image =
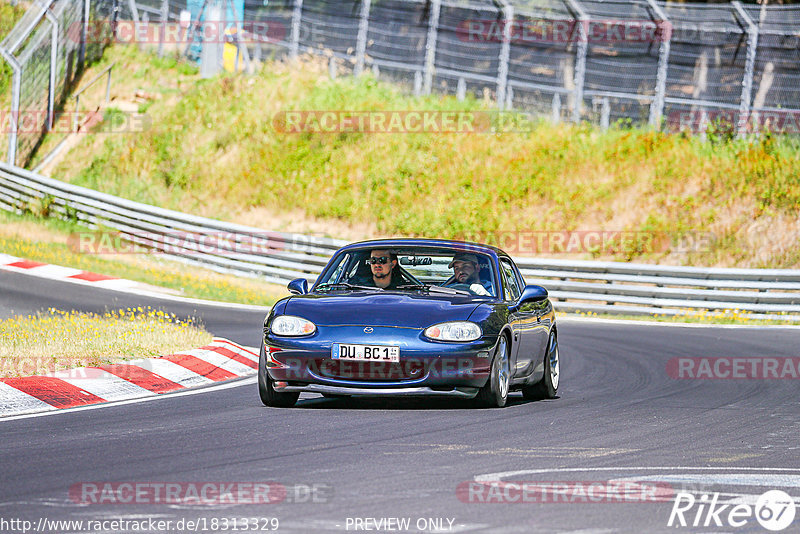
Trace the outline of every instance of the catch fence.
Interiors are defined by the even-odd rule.
[[[704,134],[710,129],[732,136],[768,130],[781,133],[800,133],[800,6],[679,3],[645,0],[269,0],[36,0],[14,30],[0,44],[0,56],[13,70],[8,108],[1,118],[9,163],[25,165],[56,115],[77,72],[114,39],[156,46],[160,55],[174,49],[199,60],[204,50],[221,66],[224,47],[235,47],[234,68],[250,70],[265,59],[309,53],[329,57],[331,73],[372,71],[375,75],[403,85],[416,94],[438,92],[463,97],[469,94],[495,102],[497,106],[573,122],[587,120],[605,127],[616,122]]]

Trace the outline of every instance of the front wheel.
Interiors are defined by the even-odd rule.
[[[263,342],[262,344],[259,360],[258,379],[258,384],[260,400],[265,406],[272,407],[282,407],[286,408],[294,406],[300,396],[298,392],[283,393],[275,391],[273,385],[273,381],[269,376],[266,370],[266,359],[264,351]]]
[[[504,407],[507,403],[510,381],[510,366],[507,339],[505,335],[500,335],[491,368],[489,379],[485,385],[480,389],[476,398],[480,406],[488,407]]]
[[[544,374],[541,380],[535,384],[523,387],[522,392],[525,399],[533,400],[546,399],[551,399],[557,397],[560,378],[560,360],[557,337],[555,330],[553,330],[550,335],[548,346],[543,358]]]

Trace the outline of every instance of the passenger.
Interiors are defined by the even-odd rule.
[[[469,286],[469,290],[477,295],[486,296],[491,295],[492,287],[490,282],[481,280],[479,275],[480,271],[480,266],[478,258],[475,254],[463,253],[457,253],[448,266],[454,270],[453,280],[447,286],[453,286],[463,284]]]

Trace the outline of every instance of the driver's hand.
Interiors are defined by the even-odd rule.
[[[485,287],[478,283],[473,283],[469,288],[471,292],[472,292],[477,295],[484,296],[488,296],[489,294]]]

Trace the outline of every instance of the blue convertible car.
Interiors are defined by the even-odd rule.
[[[277,302],[265,320],[258,375],[259,395],[266,406],[289,407],[295,404],[301,392],[314,392],[329,397],[368,396],[445,396],[473,398],[482,406],[504,407],[510,391],[520,390],[525,398],[554,398],[559,386],[559,358],[556,323],[553,308],[543,286],[526,285],[511,257],[495,247],[454,241],[423,239],[384,239],[350,244],[336,252],[310,290],[305,279],[293,280],[288,287],[292,295]]]

